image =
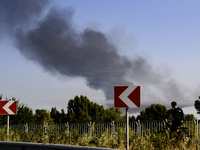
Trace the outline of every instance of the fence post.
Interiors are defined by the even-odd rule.
[[[25,125],[24,123],[25,131],[27,134],[28,132],[28,123],[26,123]]]
[[[196,136],[198,140],[199,137],[199,125],[198,118],[196,118],[197,122],[196,123]]]
[[[92,122],[88,123],[88,134],[91,139],[92,135],[92,123],[90,123]]]
[[[196,118],[196,123],[195,132],[195,136],[196,140],[195,138],[196,142],[196,150],[200,149],[199,148],[199,125],[198,118]]]
[[[197,136],[198,134],[197,143],[197,150],[198,150],[199,145],[199,141],[200,129],[199,120],[197,118],[197,122],[198,126],[197,125],[198,129]]]
[[[196,139],[197,138],[197,129],[196,126],[197,126],[197,123],[195,119],[193,119],[193,123],[194,123],[194,133],[193,130],[192,130],[192,139],[193,137]],[[192,129],[193,129],[193,128]]]
[[[137,123],[136,121],[137,129],[137,133],[140,138],[141,136],[141,124],[139,119]]]
[[[65,123],[66,129],[66,134],[70,133],[69,132],[69,123],[67,123],[69,122]]]
[[[111,123],[111,134],[114,141],[115,138],[115,125],[113,120]]]
[[[47,140],[47,136],[48,132],[47,134],[48,128],[48,123],[44,123],[45,134],[44,139]]]

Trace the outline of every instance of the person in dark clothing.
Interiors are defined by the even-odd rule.
[[[177,107],[177,103],[174,101],[172,102],[171,103],[172,109],[169,109],[167,112],[167,113],[161,120],[167,119],[171,114],[172,116],[172,124],[170,130],[170,136],[171,138],[173,134],[177,129],[177,128],[183,124],[184,119],[184,115],[183,110],[179,107]]]

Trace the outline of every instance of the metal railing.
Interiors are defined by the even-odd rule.
[[[0,150],[12,150],[16,149],[18,150],[22,149],[31,150],[118,150],[120,149],[103,148],[94,147],[78,146],[63,145],[57,144],[51,144],[35,143],[18,142],[6,142],[0,141]]]
[[[64,133],[68,135],[70,139],[71,138],[75,136],[79,136],[96,137],[106,136],[114,140],[116,136],[120,136],[120,138],[125,139],[126,137],[126,122],[116,122],[112,121],[114,122],[110,122],[78,123],[70,123],[48,124],[28,124],[10,125],[10,129],[11,131],[15,131],[20,135],[23,133],[32,134],[43,133],[47,136],[50,133],[58,133],[56,134]],[[129,122],[129,134],[130,136],[135,135],[142,137],[148,134],[154,134],[160,131],[164,128],[164,125],[162,121],[154,120],[150,121],[139,121]],[[194,136],[199,134],[200,131],[196,129],[198,129],[197,125],[198,125],[196,120],[185,120],[184,124],[182,126],[188,127],[188,130],[190,137],[194,137]],[[0,134],[2,134],[6,129],[6,125],[0,125]]]

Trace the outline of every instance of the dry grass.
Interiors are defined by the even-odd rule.
[[[48,132],[45,134],[42,129],[38,129],[31,133],[28,133],[24,132],[20,134],[19,135],[17,130],[13,131],[10,131],[9,140],[11,141],[22,142],[43,143],[61,144],[70,145],[89,146],[96,147],[113,148],[126,149],[126,140],[124,140],[124,136],[121,135],[116,133],[114,138],[109,136],[108,132],[105,131],[103,135],[91,137],[87,134],[86,133],[81,135],[76,131],[70,134],[65,131],[59,133],[55,132]],[[197,143],[194,139],[192,140],[179,141],[177,140],[171,140],[166,134],[165,136],[156,134],[150,135],[146,135],[142,137],[140,137],[136,134],[132,132],[130,132],[131,134],[129,140],[129,145],[130,143],[129,149],[132,150],[189,150],[195,150],[197,145]],[[5,129],[1,129],[0,140],[2,141],[6,141],[6,131]]]

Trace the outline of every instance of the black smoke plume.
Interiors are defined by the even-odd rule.
[[[67,10],[61,12],[54,8],[49,11],[49,13],[38,25],[35,29],[29,31],[24,33],[21,29],[16,32],[17,41],[19,48],[23,55],[32,60],[37,62],[43,66],[47,70],[51,72],[57,72],[63,75],[75,77],[83,77],[86,79],[88,86],[89,86],[95,89],[102,89],[105,93],[107,98],[109,99],[113,98],[113,92],[109,89],[113,89],[113,85],[122,85],[131,84],[124,79],[125,72],[131,67],[131,62],[126,58],[120,56],[117,52],[116,48],[108,42],[104,34],[100,32],[89,29],[85,29],[82,33],[78,33],[73,27],[73,24],[71,24],[72,12]]]
[[[1,37],[14,32],[16,28],[20,27],[25,29],[26,28],[32,24],[33,24],[32,20],[33,21],[35,22],[44,10],[45,7],[43,6],[48,6],[48,0],[33,0],[29,1],[23,0],[0,0],[0,33]]]

